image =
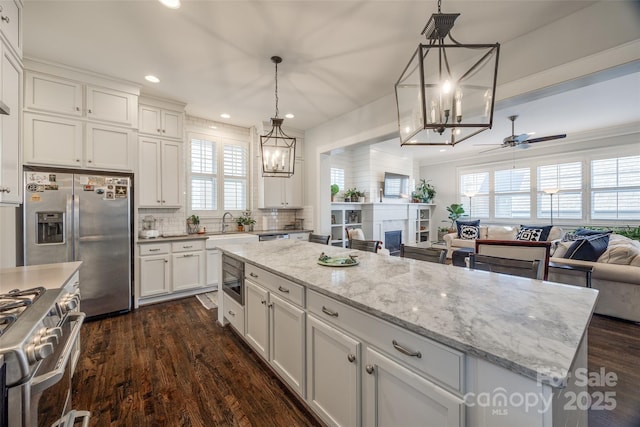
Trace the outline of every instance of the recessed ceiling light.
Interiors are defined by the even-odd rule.
[[[223,113],[219,115],[221,116],[220,117],[225,119],[229,119],[231,116],[227,113]]]
[[[443,148],[444,149],[440,149],[439,152],[443,152],[447,151],[447,150]]]
[[[153,83],[159,83],[160,81],[161,80],[157,77],[153,75],[147,75],[146,77],[145,75],[145,80],[146,80]]]
[[[172,9],[176,9],[180,8],[181,5],[180,0],[159,0],[163,5],[167,7]]]
[[[285,117],[289,119],[293,119],[295,116],[294,114],[290,113],[286,114]]]
[[[212,129],[217,129],[217,126],[215,126],[211,125],[211,126],[208,127]]]

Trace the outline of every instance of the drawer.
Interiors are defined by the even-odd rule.
[[[223,293],[223,300],[224,318],[227,319],[234,329],[244,336],[245,332],[244,327],[244,307],[243,307],[225,293]]]
[[[411,332],[314,291],[309,290],[307,297],[308,311],[329,322],[383,351],[394,359],[426,375],[450,390],[460,394],[464,393],[463,381],[464,375],[464,354],[458,351]]]
[[[245,263],[245,278],[263,286],[273,293],[278,295],[282,298],[299,306],[304,308],[304,298],[305,288],[298,284],[294,283],[289,280],[248,263]]]
[[[168,243],[150,243],[148,244],[140,244],[140,256],[150,255],[167,254],[171,251],[171,245]]]
[[[187,241],[171,242],[171,248],[173,252],[183,252],[203,250],[205,249],[205,240],[193,240],[191,241]]]

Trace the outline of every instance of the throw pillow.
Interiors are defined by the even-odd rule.
[[[470,240],[474,240],[478,238],[479,236],[479,227],[470,225],[462,225],[460,228],[460,237],[461,239]]]
[[[553,254],[553,257],[558,258],[564,258],[566,253],[574,242],[572,241],[560,241],[557,246]]]
[[[586,236],[584,238],[574,241],[563,258],[595,262],[606,250],[609,242],[609,234],[602,234],[598,235]]]
[[[581,236],[592,236],[594,235],[609,234],[613,232],[610,230],[595,230],[580,228],[579,228],[574,231],[574,235]]]
[[[464,239],[462,232],[462,226],[469,226],[476,227],[479,229],[480,224],[480,220],[471,220],[467,221],[461,220],[456,220],[456,225],[458,233],[458,238],[460,238]]]
[[[529,226],[521,225],[515,240],[528,241],[546,241],[549,235],[549,233],[552,227],[551,225],[547,226]]]

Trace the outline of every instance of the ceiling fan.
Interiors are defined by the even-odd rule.
[[[566,134],[561,134],[535,138],[529,139],[530,134],[525,134],[515,135],[514,125],[516,118],[517,120],[518,115],[512,115],[508,117],[510,121],[511,119],[512,134],[504,139],[501,145],[498,147],[483,151],[481,153],[494,150],[500,148],[513,147],[524,148],[528,148],[528,145],[534,143],[564,138],[566,137]]]

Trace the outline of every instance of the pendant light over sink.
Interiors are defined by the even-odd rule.
[[[294,174],[296,138],[290,137],[283,132],[281,128],[284,119],[278,117],[278,64],[282,62],[282,58],[278,56],[274,56],[270,59],[275,65],[275,117],[271,118],[272,129],[267,134],[260,136],[260,140],[262,160],[262,175],[265,177],[278,177],[289,178]]]
[[[402,73],[395,86],[396,98],[401,145],[454,145],[492,126],[500,43],[488,44],[460,44],[449,33],[460,13],[441,13],[441,1],[438,0],[438,13],[433,13],[422,32],[427,38],[428,43],[420,44]],[[447,44],[444,39],[448,36],[451,42]]]

